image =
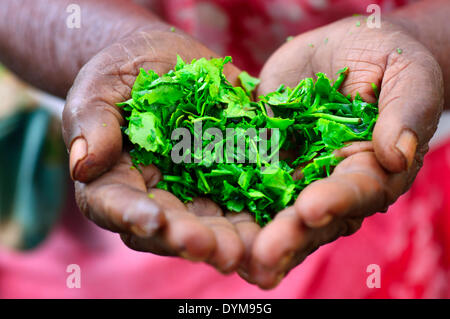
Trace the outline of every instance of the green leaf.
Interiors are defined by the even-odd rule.
[[[159,78],[158,74],[152,70],[149,70],[148,72],[141,68],[138,76],[133,86],[131,95],[133,100],[138,100],[141,96],[145,94],[147,90],[152,84],[155,80]]]
[[[166,85],[162,84],[144,93],[143,96],[138,99],[139,102],[145,102],[149,105],[156,104],[163,104],[170,105],[175,103],[179,101],[184,95],[183,91],[176,85]]]
[[[257,78],[251,76],[246,72],[244,71],[240,73],[240,74],[238,77],[245,91],[250,95],[256,88],[260,82],[261,81]]]
[[[320,132],[323,140],[326,145],[334,148],[338,148],[342,146],[344,142],[350,141],[363,140],[365,135],[364,132],[359,134],[355,132],[350,128],[344,124],[339,123],[321,118],[317,122],[317,128]]]
[[[176,71],[178,71],[184,68],[186,64],[180,56],[181,55],[177,55],[177,61],[176,65],[174,69]]]
[[[265,189],[277,199],[277,206],[280,208],[284,208],[289,202],[293,196],[293,192],[295,188],[294,182],[291,176],[286,172],[279,167],[275,166],[269,166],[264,169],[262,173],[262,181]]]
[[[256,116],[255,108],[250,105],[250,101],[242,88],[236,87],[221,96],[221,102],[227,103],[227,107],[224,110],[223,115],[228,118],[246,117],[251,118]]]
[[[164,153],[168,151],[168,148],[163,134],[161,125],[160,120],[156,115],[150,112],[141,113],[135,110],[133,110],[129,120],[128,135],[131,142],[138,145],[147,151],[152,152],[159,152]]]
[[[332,87],[329,79],[322,73],[317,73],[317,80],[315,84],[315,92],[320,95],[326,97],[328,97],[331,91]]]
[[[273,117],[267,117],[266,122],[267,120],[267,128],[277,128],[283,130],[285,130],[290,126],[295,123],[295,120],[293,119],[289,119]]]

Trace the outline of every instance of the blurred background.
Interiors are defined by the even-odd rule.
[[[67,154],[61,135],[61,113],[64,105],[64,101],[35,90],[21,82],[15,76],[0,65],[0,214],[0,245],[13,249],[31,249],[40,243],[45,237],[58,217],[66,197],[67,183]]]

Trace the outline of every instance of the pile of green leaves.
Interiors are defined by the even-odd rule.
[[[314,181],[328,176],[340,160],[331,153],[342,147],[344,142],[370,140],[373,128],[378,116],[377,104],[365,103],[358,94],[353,100],[337,91],[348,71],[347,67],[339,71],[337,80],[333,83],[322,73],[318,73],[315,81],[311,78],[304,79],[294,88],[282,85],[277,90],[259,98],[257,102],[252,100],[252,92],[260,81],[243,72],[240,76],[242,87],[233,87],[224,76],[223,68],[232,58],[194,60],[188,65],[179,56],[175,69],[160,77],[152,70],[146,71],[141,69],[133,87],[131,99],[120,104],[127,113],[128,125],[123,129],[134,147],[130,153],[135,166],[154,164],[161,170],[164,179],[156,186],[171,192],[184,202],[199,196],[206,196],[230,211],[251,211],[260,225],[264,225],[278,212],[294,202],[300,191]],[[177,128],[186,128],[199,143],[196,148],[192,142],[191,160],[178,163],[172,162],[171,151],[179,141],[171,139],[172,131]],[[272,146],[269,136],[249,136],[244,133],[249,128],[257,129],[265,128],[278,130],[279,141]],[[209,128],[218,128],[225,138],[216,144],[221,147],[207,148],[213,138],[205,131]],[[263,138],[267,141],[270,152],[264,154],[258,146]],[[301,179],[293,180],[292,175],[296,168],[301,168]],[[279,152],[290,154],[286,158],[274,161]],[[244,151],[236,146],[237,142],[246,140]],[[234,135],[226,138],[226,129],[233,129]],[[233,142],[233,149],[225,150],[228,142]],[[194,128],[200,121],[202,125],[201,131]],[[250,156],[256,154],[256,161],[252,162]],[[272,114],[268,115],[267,110],[271,110]]]

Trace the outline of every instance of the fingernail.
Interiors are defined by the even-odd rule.
[[[202,261],[203,260],[202,258],[194,257],[189,253],[186,251],[182,251],[178,254],[183,258],[194,262]]]
[[[285,276],[285,272],[283,272],[277,276],[274,283],[273,288],[274,288],[279,285],[279,284]]]
[[[72,145],[70,152],[70,162],[69,164],[70,168],[70,172],[72,179],[76,179],[76,171],[78,163],[82,160],[87,156],[87,143],[85,139],[81,137],[75,140]]]
[[[332,220],[332,216],[328,214],[327,214],[316,220],[306,219],[304,221],[306,225],[312,228],[317,228],[322,227],[326,225]]]
[[[279,263],[278,264],[277,268],[281,271],[284,271],[287,267],[291,261],[294,254],[293,252],[290,252],[285,255],[285,256],[281,258]]]
[[[406,160],[407,168],[408,169],[410,168],[413,162],[416,152],[416,150],[418,142],[415,133],[408,129],[404,129],[401,133],[399,138],[395,146],[402,154]]]
[[[224,274],[228,274],[234,271],[236,266],[236,261],[230,260],[221,268],[222,273]]]
[[[240,267],[237,269],[237,273],[244,279],[247,280],[249,279],[249,275],[247,271],[248,270],[243,269],[245,268]]]
[[[139,237],[143,238],[150,237],[152,233],[152,232],[145,228],[140,225],[134,225],[130,227],[130,228],[133,233]]]
[[[226,264],[222,265],[221,265],[216,262],[209,262],[209,264],[213,267],[219,272],[224,275],[227,275],[231,273],[235,270],[235,262],[233,261],[228,261]]]

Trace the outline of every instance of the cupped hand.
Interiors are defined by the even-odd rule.
[[[381,28],[369,28],[361,16],[342,20],[296,37],[279,48],[266,63],[261,73],[260,95],[275,90],[281,83],[293,87],[303,78],[312,77],[319,71],[333,77],[339,69],[348,66],[350,71],[340,90],[346,95],[359,92],[364,100],[374,103],[375,97],[371,84],[375,84],[380,88],[379,101],[379,118],[374,130],[372,142],[355,143],[337,153],[346,158],[335,169],[330,177],[313,183],[300,193],[295,205],[280,212],[256,237],[247,268],[240,274],[247,280],[264,288],[273,288],[293,268],[303,261],[309,254],[320,246],[344,235],[348,235],[359,229],[364,218],[377,212],[383,211],[408,189],[421,166],[423,158],[428,149],[428,143],[436,128],[443,104],[443,82],[440,67],[429,51],[402,27],[386,20],[382,21]]]
[[[232,271],[239,265],[259,229],[251,216],[245,213],[235,214],[225,213],[214,203],[205,199],[198,199],[186,206],[170,193],[154,188],[161,177],[159,170],[152,165],[134,170],[129,156],[123,148],[121,126],[125,124],[122,111],[115,105],[130,98],[132,86],[141,68],[154,70],[160,75],[166,73],[175,66],[177,53],[185,60],[190,61],[195,58],[216,56],[213,52],[186,35],[162,27],[159,31],[140,30],[119,41],[97,54],[82,68],[69,93],[63,115],[63,132],[65,141],[70,153],[70,170],[72,178],[76,181],[76,198],[81,211],[99,226],[120,234],[125,244],[134,249],[164,255],[179,256],[196,261],[205,261],[225,273]],[[239,70],[231,65],[226,65],[224,71],[230,82],[236,83]]]

